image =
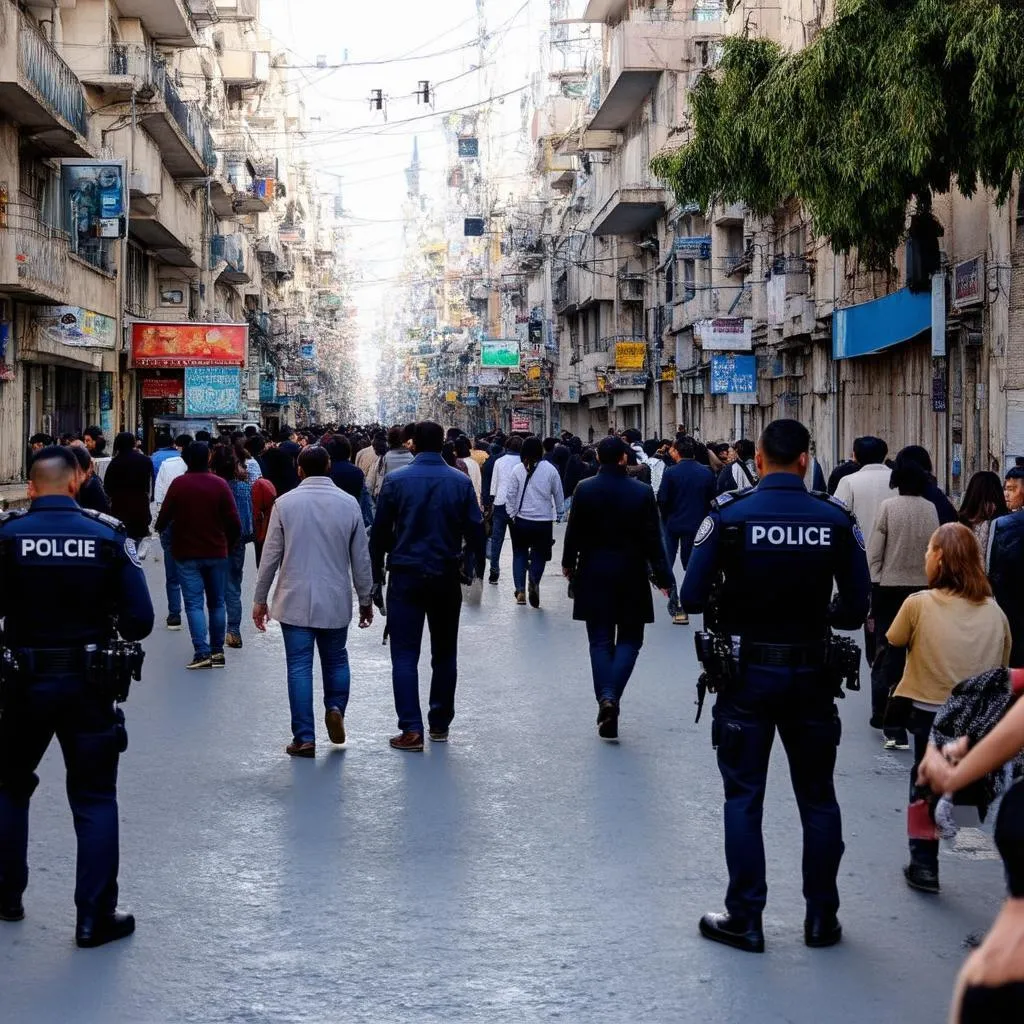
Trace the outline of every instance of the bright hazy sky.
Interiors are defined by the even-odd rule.
[[[487,84],[473,70],[480,62],[476,0],[444,0],[433,4],[417,0],[390,0],[387,4],[339,0],[262,0],[262,19],[281,43],[293,50],[292,63],[315,65],[318,54],[325,56],[328,64],[349,63],[335,70],[302,69],[312,84],[304,90],[307,112],[313,119],[304,152],[320,173],[323,188],[340,188],[344,201],[350,258],[364,282],[355,291],[363,337],[377,321],[384,293],[401,267],[401,210],[406,192],[404,169],[409,165],[414,137],[418,137],[425,193],[440,195],[441,175],[448,161],[438,115],[401,125],[406,118],[422,117],[428,110],[413,95],[421,78],[436,84],[435,110],[439,112],[485,100],[491,87],[496,95],[528,84],[549,18],[549,0],[485,0],[486,25],[491,37],[486,50]],[[523,92],[508,97],[500,109],[506,145],[521,148],[516,131]],[[387,97],[387,118],[368,109],[371,89],[382,89]],[[415,58],[358,67],[359,62],[393,61],[396,57]]]

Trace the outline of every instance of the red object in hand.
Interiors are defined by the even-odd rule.
[[[940,837],[931,813],[928,801],[924,800],[916,800],[908,806],[907,819],[907,833],[909,839],[938,840]]]
[[[1010,674],[1011,690],[1015,697],[1019,697],[1024,694],[1024,668],[1010,668]]]

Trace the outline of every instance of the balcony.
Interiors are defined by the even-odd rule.
[[[219,61],[222,77],[225,84],[246,87],[251,87],[269,81],[270,56],[268,51],[237,50],[225,50],[220,56]]]
[[[580,101],[562,96],[552,96],[547,98],[542,106],[534,112],[532,123],[531,136],[533,142],[561,137],[565,135],[573,124],[576,112],[580,106]]]
[[[179,48],[191,48],[201,45],[196,23],[183,0],[118,0],[117,6],[122,18],[138,18],[156,43]],[[200,7],[207,6],[201,3],[192,5]]]
[[[221,21],[251,21],[257,19],[259,12],[259,0],[214,0]]]
[[[671,332],[677,334],[692,326],[696,321],[715,317],[719,313],[717,291],[706,285],[697,285],[694,290],[692,297],[676,303],[672,309],[672,321]]]
[[[218,280],[230,284],[249,284],[252,279],[250,262],[246,257],[247,246],[245,236],[239,233],[224,235],[213,235],[210,240],[210,265]]]
[[[105,103],[125,102],[134,97],[141,102],[147,102],[162,94],[166,77],[165,64],[146,46],[131,44],[116,44],[107,48],[101,46],[75,48],[71,54],[74,69],[83,83],[100,91]]]
[[[688,41],[694,32],[690,20],[670,20],[658,22],[644,19],[623,22],[608,30],[608,84],[597,112],[589,124],[589,131],[620,131],[633,119],[663,71],[684,72],[690,64]]]
[[[628,235],[642,232],[653,224],[665,211],[669,193],[661,187],[623,187],[616,190],[595,217],[592,232],[595,236]]]
[[[7,208],[7,228],[0,228],[0,291],[23,302],[65,304],[69,302],[67,279],[69,244],[66,233],[37,222],[28,208],[14,209],[10,204]]]
[[[740,202],[715,205],[711,220],[714,224],[722,227],[735,226],[740,226],[744,224],[746,208],[744,204]]]
[[[89,156],[87,110],[81,82],[31,22],[10,2],[0,5],[0,106],[4,119],[23,126],[34,148],[46,155],[57,157]]]
[[[151,109],[142,112],[139,119],[146,131],[160,147],[165,165],[172,176],[177,179],[207,177],[216,166],[216,155],[213,141],[207,122],[196,103],[183,101],[169,78],[165,78],[162,93],[155,101]]]
[[[628,6],[628,0],[589,0],[581,19],[583,22],[600,23],[607,21],[611,17],[626,13]]]
[[[216,0],[187,0],[188,10],[198,28],[205,28],[218,22],[220,18]]]

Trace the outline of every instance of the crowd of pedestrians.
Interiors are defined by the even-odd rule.
[[[383,428],[375,425],[282,430],[273,438],[256,430],[158,436],[149,456],[130,433],[117,434],[101,480],[95,466],[107,443],[95,428],[65,441],[78,467],[75,490],[81,506],[119,519],[143,554],[152,529],[162,547],[168,630],[187,623],[193,647],[190,671],[228,666],[224,650],[243,647],[243,582],[251,543],[257,572],[251,621],[263,632],[270,617],[281,624],[291,719],[290,756],[314,757],[317,749],[312,676],[314,649],[322,662],[325,726],[332,743],[344,744],[350,681],[347,635],[356,608],[361,629],[374,623],[374,603],[386,613],[399,732],[390,745],[406,752],[447,740],[455,712],[459,620],[464,586],[501,583],[501,558],[507,533],[512,545],[512,601],[539,609],[545,568],[554,556],[556,523],[568,519],[560,562],[573,603],[573,618],[586,624],[600,737],[617,740],[622,698],[640,655],[646,626],[656,620],[651,585],[665,596],[673,624],[688,625],[678,580],[706,535],[709,511],[757,484],[762,455],[748,440],[705,444],[680,429],[673,439],[643,441],[635,429],[587,443],[569,433],[550,438],[499,432],[473,438],[424,422]],[[827,481],[812,455],[801,472],[806,490],[827,491],[854,515],[872,589],[863,645],[871,675],[870,724],[888,751],[909,751],[907,884],[921,892],[939,892],[938,841],[933,807],[922,820],[920,780],[940,779],[947,793],[970,782],[965,769],[953,784],[951,767],[966,751],[944,758],[930,745],[934,724],[959,682],[995,670],[1024,665],[1024,468],[979,472],[968,482],[959,511],[937,485],[928,451],[914,444],[890,456],[885,440],[866,435]],[[420,704],[418,665],[425,626],[431,645],[431,679],[426,720]],[[35,435],[32,450],[50,449],[53,438]]]

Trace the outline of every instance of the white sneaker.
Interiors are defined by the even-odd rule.
[[[884,750],[892,750],[897,749],[897,745],[895,740],[891,738],[885,738],[883,744]]]

